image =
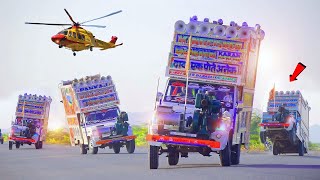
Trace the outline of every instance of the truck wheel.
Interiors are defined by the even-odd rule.
[[[265,132],[260,132],[260,137],[261,143],[265,144],[266,140],[266,137]]]
[[[80,153],[83,154],[87,154],[87,150],[86,145],[82,144],[80,144]]]
[[[179,152],[177,150],[173,149],[174,150],[169,150],[168,155],[168,162],[170,166],[173,166],[178,164],[179,160]]]
[[[92,140],[90,140],[89,143],[88,148],[89,146],[89,152],[92,154],[97,154],[98,152],[98,147],[94,147],[93,144]]]
[[[278,141],[274,142],[273,149],[273,155],[279,155],[279,153],[278,142],[276,142]]]
[[[35,143],[35,147],[36,149],[40,149],[40,141],[39,141]]]
[[[20,148],[20,143],[18,142],[17,141],[15,145],[17,150],[18,149]]]
[[[298,149],[299,156],[303,156],[304,154],[305,149],[304,148],[304,143],[300,141],[299,140]]]
[[[89,147],[89,152],[92,154],[97,154],[98,152],[98,147]]]
[[[39,141],[39,149],[42,149],[43,145],[43,142],[41,141]]]
[[[158,169],[159,163],[159,147],[157,146],[151,146],[150,144],[149,151],[149,155],[150,169]]]
[[[129,154],[134,153],[135,149],[135,140],[134,139],[130,141],[127,141],[126,143],[126,147],[127,151]]]
[[[113,149],[115,154],[119,154],[120,153],[120,149],[121,147],[119,143],[116,143],[113,145]]]
[[[2,138],[1,143],[2,145],[4,141],[4,140]]]
[[[231,164],[231,151],[230,142],[227,142],[227,143],[226,147],[222,150],[220,152],[220,162],[222,166],[230,166]]]
[[[238,165],[240,162],[241,144],[241,141],[240,144],[233,145],[231,148],[231,164],[234,165]]]
[[[13,142],[11,141],[9,141],[9,150],[12,150]]]

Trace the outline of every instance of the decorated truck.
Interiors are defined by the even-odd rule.
[[[285,93],[282,91],[275,91],[273,98],[269,98],[267,112],[263,112],[262,122],[260,124],[260,138],[262,143],[265,143],[268,139],[272,142],[273,146],[273,154],[275,155],[289,153],[297,153],[301,156],[308,152],[309,134],[309,112],[311,109],[308,104],[299,91],[286,91]]]
[[[88,149],[91,154],[98,154],[98,148],[103,148],[108,147],[114,150],[115,153],[119,153],[121,147],[126,146],[127,152],[129,153],[133,153],[135,149],[135,140],[136,136],[134,136],[131,127],[128,122],[128,116],[126,112],[120,110],[119,105],[120,103],[116,89],[111,76],[104,77],[99,74],[92,76],[83,77],[85,78],[63,81],[60,87],[67,121],[70,135],[70,141],[73,146],[79,145],[81,154],[87,154]]]
[[[4,140],[1,130],[0,128],[0,143],[3,144]]]
[[[206,17],[203,22],[198,20],[197,16],[192,16],[188,24],[180,20],[176,22],[172,45],[166,70],[167,82],[164,93],[158,92],[154,115],[149,124],[147,139],[150,146],[149,153],[150,169],[157,169],[159,165],[159,155],[167,152],[169,165],[176,165],[181,157],[188,157],[189,152],[197,152],[205,156],[210,156],[211,152],[219,154],[222,167],[234,164],[239,164],[240,158],[240,146],[245,144],[248,148],[251,116],[255,85],[255,80],[260,46],[260,42],[264,37],[264,32],[260,28],[260,24],[250,28],[245,21],[241,26],[232,21],[229,25],[224,24],[222,19],[211,22]],[[186,61],[189,56],[190,61]]]
[[[50,109],[50,105],[52,100],[51,97],[41,96],[29,94],[25,94],[23,95],[19,95],[16,109],[15,118],[13,122],[12,121],[11,131],[9,134],[9,150],[12,150],[13,144],[17,149],[25,144],[29,145],[34,144],[36,149],[42,149],[45,138],[47,132],[49,115]]]

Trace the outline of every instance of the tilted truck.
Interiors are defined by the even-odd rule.
[[[260,124],[260,138],[262,143],[266,142],[267,138],[269,138],[273,144],[273,154],[275,155],[289,153],[297,153],[301,156],[308,152],[309,134],[309,112],[311,109],[308,104],[299,91],[286,91],[285,93],[282,91],[276,91],[274,98],[270,99],[268,103],[267,112],[263,113],[262,121]]]
[[[11,131],[9,134],[9,150],[12,150],[14,143],[17,149],[22,145],[27,144],[32,145],[30,144],[35,144],[35,149],[42,149],[45,138],[47,132],[49,115],[50,109],[50,105],[52,101],[51,97],[33,95],[29,94],[25,94],[23,95],[19,95],[15,116],[15,120],[12,122]]]
[[[187,25],[182,20],[176,21],[173,40],[166,71],[167,83],[164,93],[157,92],[157,103],[153,117],[149,124],[147,139],[150,146],[149,153],[150,169],[157,169],[159,165],[159,155],[167,152],[169,165],[176,165],[180,157],[188,157],[189,152],[198,152],[204,156],[210,156],[211,151],[219,154],[222,167],[234,164],[239,164],[240,158],[240,145],[248,146],[250,125],[259,52],[261,40],[265,37],[259,25],[250,28],[245,21],[241,27],[232,21],[230,25],[224,25],[221,19],[212,23],[206,18],[202,21],[198,21],[195,15]],[[186,78],[186,59],[189,47],[189,39],[191,35],[191,46],[188,85]],[[187,92],[187,102],[185,107],[185,96]]]
[[[134,136],[131,127],[128,122],[128,116],[126,112],[121,112],[119,106],[120,103],[116,89],[111,76],[104,77],[98,74],[94,76],[88,76],[84,78],[71,80],[62,82],[60,86],[66,117],[68,123],[71,145],[79,145],[81,154],[87,154],[88,149],[91,154],[98,154],[98,148],[103,148],[108,147],[113,149],[115,153],[119,153],[121,147],[126,146],[127,152],[129,153],[133,153],[135,149],[135,140],[136,136]]]

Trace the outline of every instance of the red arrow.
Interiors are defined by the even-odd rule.
[[[289,76],[289,81],[291,82],[296,80],[298,79],[296,79],[299,74],[306,68],[306,66],[300,62],[299,62],[296,67],[295,70],[292,75]]]

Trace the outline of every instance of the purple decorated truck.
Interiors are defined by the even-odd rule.
[[[177,165],[179,157],[187,158],[190,152],[197,152],[207,157],[213,152],[219,154],[222,167],[239,164],[240,158],[240,146],[249,144],[249,133],[251,117],[260,44],[264,37],[264,33],[259,24],[251,27],[245,22],[238,24],[233,21],[225,25],[221,19],[210,22],[207,17],[202,21],[195,16],[187,23],[181,20],[177,21],[174,26],[174,32],[166,70],[167,82],[164,93],[157,92],[157,104],[155,108],[154,115],[149,124],[149,131],[147,137],[149,144],[149,157],[150,169],[157,169],[159,165],[159,155],[166,153],[169,165]]]

